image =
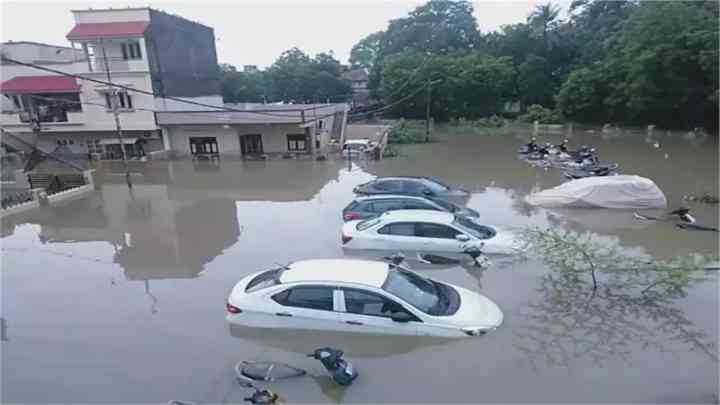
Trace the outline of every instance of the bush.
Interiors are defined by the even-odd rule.
[[[528,109],[526,113],[518,117],[518,120],[531,123],[537,121],[540,123],[547,124],[560,123],[564,121],[564,120],[560,113],[556,111],[549,109],[537,104],[532,104]]]
[[[482,118],[475,120],[467,120],[464,118],[452,119],[449,124],[449,125],[453,127],[470,129],[475,128],[502,128],[505,124],[505,119],[497,115],[493,115],[486,118]]]
[[[423,121],[413,121],[401,120],[397,125],[393,126],[388,135],[388,144],[401,144],[426,143],[425,122]]]

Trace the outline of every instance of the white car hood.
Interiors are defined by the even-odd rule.
[[[446,321],[462,328],[477,328],[485,330],[491,330],[500,326],[503,321],[503,314],[499,307],[487,297],[473,291],[461,287],[451,286],[457,291],[460,296],[460,307],[456,313],[445,318]]]

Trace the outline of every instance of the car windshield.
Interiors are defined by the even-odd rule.
[[[356,225],[356,229],[359,231],[363,231],[379,223],[381,219],[377,218],[372,218],[360,222]]]
[[[367,144],[363,143],[348,143],[344,145],[344,149],[357,150],[359,150],[367,147]]]
[[[464,217],[456,216],[454,222],[459,225],[468,232],[475,237],[481,239],[488,239],[494,235],[492,228],[478,224],[474,221]]]
[[[423,179],[423,184],[427,187],[434,192],[440,193],[448,191],[450,187],[436,180],[432,179]]]
[[[442,298],[439,294],[439,290],[433,282],[418,275],[412,272],[395,267],[389,270],[387,278],[382,287],[387,292],[402,299],[414,307],[423,312],[430,314],[437,314]]]

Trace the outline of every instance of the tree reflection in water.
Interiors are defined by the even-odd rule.
[[[535,303],[530,304],[518,316],[529,324],[517,335],[518,339],[514,346],[527,354],[535,369],[540,361],[550,366],[569,366],[571,360],[588,357],[597,364],[608,358],[623,358],[627,361],[639,344],[644,349],[665,351],[668,344],[678,343],[687,345],[689,349],[703,352],[714,362],[718,362],[717,349],[710,336],[687,319],[682,310],[673,306],[674,295],[669,294],[648,296],[624,290],[617,285],[612,287],[602,286],[593,293],[585,283],[580,283],[574,275],[550,274],[542,277],[539,289],[540,299]]]

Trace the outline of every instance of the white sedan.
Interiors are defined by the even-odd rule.
[[[512,254],[517,252],[518,244],[512,232],[500,231],[488,226],[478,224],[475,220],[445,212],[426,210],[398,210],[384,213],[378,217],[361,221],[350,221],[343,224],[341,240],[345,249],[355,249],[423,252],[462,253],[469,249],[476,248],[487,254]]]
[[[235,285],[227,301],[227,321],[232,325],[266,328],[325,330],[373,334],[416,335],[447,337],[479,336],[497,328],[503,322],[503,315],[498,306],[487,298],[470,290],[430,279],[406,269],[384,262],[349,259],[301,260],[284,267],[248,275]]]

